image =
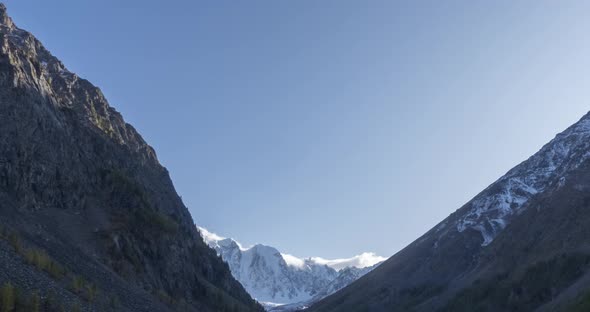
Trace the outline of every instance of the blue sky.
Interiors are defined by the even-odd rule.
[[[587,38],[590,22],[585,15],[589,8],[585,2],[529,1],[235,1],[57,0],[51,1],[5,0],[10,14],[18,25],[34,33],[71,70],[92,81],[156,149],[197,224],[246,244],[265,243],[297,256],[347,257],[366,251],[391,256],[461,206],[489,184],[530,155],[588,110],[590,50]]]

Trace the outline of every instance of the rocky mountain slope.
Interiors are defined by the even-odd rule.
[[[341,289],[378,266],[384,258],[368,253],[347,259],[329,260],[318,258],[301,259],[291,255],[281,253],[275,248],[259,244],[245,249],[236,240],[221,237],[203,228],[198,228],[205,241],[214,249],[229,266],[233,275],[245,288],[251,296],[262,303],[271,311],[292,311],[309,305]]]
[[[537,309],[567,310],[590,285],[589,280],[590,196],[590,114],[560,134],[529,159],[517,166],[427,233],[388,260],[375,270],[348,287],[312,307],[310,311],[530,311]]]
[[[262,309],[231,275],[229,269],[203,241],[194,226],[191,216],[175,191],[167,171],[159,164],[155,152],[106,100],[99,89],[70,71],[31,34],[18,28],[7,15],[5,6],[0,4],[0,304],[26,311],[258,311]]]

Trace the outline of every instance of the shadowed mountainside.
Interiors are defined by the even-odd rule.
[[[314,305],[309,311],[531,311],[565,311],[588,306],[590,296],[584,296],[590,288],[590,164],[590,115],[586,115],[578,122],[560,134],[533,156],[513,169],[431,230],[388,260],[376,269],[344,289]]]
[[[38,302],[43,310],[126,311],[258,311],[262,309],[231,276],[229,269],[202,240],[187,209],[176,193],[166,169],[159,164],[154,151],[106,100],[99,89],[70,71],[56,58],[49,53],[33,35],[16,27],[6,12],[6,7],[0,3],[0,288],[0,302],[30,310],[26,305]]]

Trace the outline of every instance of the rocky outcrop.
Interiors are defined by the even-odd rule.
[[[0,261],[2,252],[14,255],[15,267],[0,273],[0,283],[12,282],[26,291],[39,291],[44,299],[49,296],[47,288],[20,277],[46,274],[27,259],[27,252],[34,250],[42,251],[65,271],[62,275],[52,278],[52,288],[57,298],[68,304],[74,301],[84,310],[104,310],[116,303],[118,311],[159,311],[176,310],[199,311],[256,311],[261,309],[232,277],[228,268],[203,241],[194,226],[191,216],[175,191],[166,169],[159,164],[155,152],[106,100],[100,89],[70,71],[31,34],[16,27],[6,12],[4,5],[0,6],[0,223],[5,234],[0,238],[19,237],[19,245],[0,243]],[[81,294],[88,291],[70,288],[82,279],[98,293],[91,301]],[[5,268],[7,262],[0,262],[0,266]]]

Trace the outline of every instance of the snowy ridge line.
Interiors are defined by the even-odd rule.
[[[455,223],[457,231],[462,232],[468,229],[473,229],[481,233],[483,241],[482,246],[488,246],[494,239],[508,224],[512,215],[520,213],[530,199],[536,195],[545,191],[554,185],[558,187],[564,183],[563,175],[577,168],[590,157],[590,113],[585,115],[582,119],[558,135],[538,152],[528,159],[511,170],[468,203],[471,209]]]
[[[379,256],[372,252],[365,252],[349,258],[335,259],[326,259],[319,257],[300,258],[286,253],[280,253],[284,261],[290,266],[298,268],[303,268],[308,263],[312,263],[322,265],[326,265],[338,271],[348,267],[362,268],[369,267],[386,260],[387,258]],[[215,249],[215,246],[229,244],[231,241],[238,245],[241,251],[247,251],[257,246],[268,247],[261,244],[257,244],[250,247],[246,248],[237,241],[233,239],[223,237],[211,232],[203,227],[197,226],[205,242],[211,247]]]
[[[280,252],[275,248],[259,244],[245,248],[235,240],[217,235],[202,227],[198,227],[202,237],[209,246],[214,249],[228,265],[232,274],[242,285],[251,296],[266,307],[267,311],[290,311],[295,310],[328,296],[346,286],[370,271],[386,259],[371,253],[365,253],[351,258],[330,260],[314,257],[304,259]]]

